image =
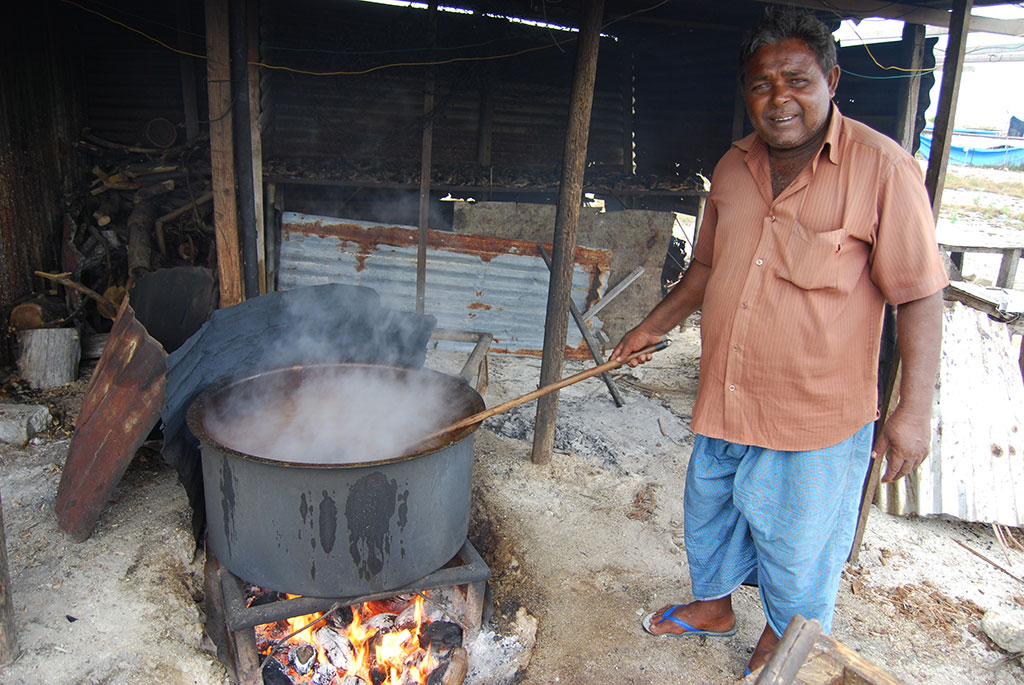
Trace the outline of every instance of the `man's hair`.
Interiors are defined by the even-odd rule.
[[[746,36],[741,46],[739,57],[739,79],[743,84],[747,66],[755,54],[760,48],[778,43],[788,39],[797,39],[803,41],[816,56],[817,61],[826,77],[837,63],[835,41],[829,28],[808,11],[788,7],[768,6],[765,11],[765,16]]]

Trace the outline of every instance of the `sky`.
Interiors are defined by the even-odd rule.
[[[973,128],[994,130],[1006,134],[1011,115],[1024,120],[1024,37],[972,32],[968,37],[964,69],[962,74],[954,126],[959,129]],[[900,40],[903,21],[870,19],[855,23],[847,21],[834,33],[844,47],[868,42]],[[1011,19],[1024,19],[1024,3],[974,8],[972,15]],[[929,27],[926,35],[940,37],[935,49],[936,62],[940,68],[945,57],[946,29]],[[931,93],[931,105],[925,114],[929,121],[934,117],[939,97],[941,74],[940,70],[936,75],[936,83]]]

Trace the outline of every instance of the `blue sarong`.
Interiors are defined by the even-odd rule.
[[[873,437],[873,424],[868,424],[846,440],[825,449],[791,452],[740,445],[698,435],[688,467],[684,500],[685,540],[694,598],[702,601],[728,596],[743,582],[758,584],[764,611],[772,629],[779,637],[796,614],[822,622],[824,634],[829,632],[842,569],[851,549]]]

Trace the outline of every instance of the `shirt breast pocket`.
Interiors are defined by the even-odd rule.
[[[829,289],[838,289],[840,251],[845,232],[842,228],[820,232],[810,230],[796,221],[789,234],[780,238],[781,264],[778,271],[778,276],[804,290]]]

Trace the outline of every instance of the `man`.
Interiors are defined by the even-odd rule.
[[[829,631],[842,568],[851,548],[863,481],[871,457],[889,456],[883,482],[908,475],[927,456],[934,384],[941,332],[941,289],[948,283],[937,249],[930,205],[917,163],[892,140],[844,116],[831,101],[839,78],[834,41],[828,29],[809,13],[770,9],[740,50],[740,76],[753,134],[734,143],[715,168],[706,212],[689,268],[681,282],[616,347],[611,356],[619,360],[659,339],[697,309],[701,309],[702,357],[692,425],[697,437],[687,473],[684,502],[686,547],[695,601],[663,608],[643,619],[644,629],[655,635],[732,635],[736,630],[730,595],[742,583],[758,584],[767,621],[748,666],[752,670],[765,663],[794,614],[816,619]],[[897,307],[897,328],[902,367],[899,403],[872,444],[872,425],[877,415],[876,375],[883,305],[886,300]]]

